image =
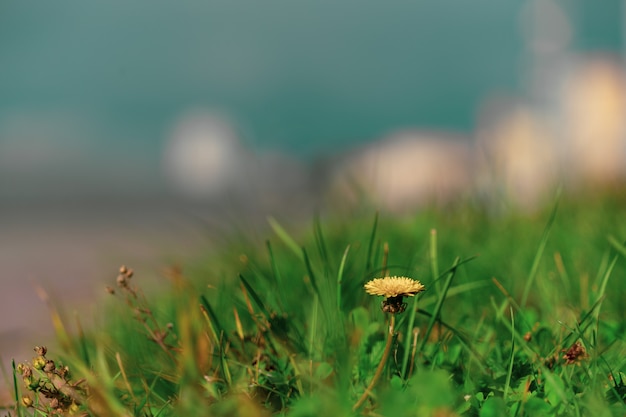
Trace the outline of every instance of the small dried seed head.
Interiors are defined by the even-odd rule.
[[[69,367],[66,365],[57,369],[57,374],[63,378],[69,376]]]
[[[575,364],[579,364],[581,361],[587,357],[586,351],[584,347],[580,341],[576,341],[569,349],[565,350],[564,349],[565,353],[563,357],[565,360],[567,365]]]
[[[18,370],[21,374],[24,377],[28,377],[32,376],[32,368],[26,365],[20,363],[21,367],[18,365]]]
[[[106,290],[108,294],[114,295],[115,293],[115,289],[109,286],[106,286]]]
[[[117,280],[117,285],[121,287],[125,287],[127,284],[127,278],[125,275],[121,274],[117,276],[116,282]]]
[[[119,270],[119,273],[122,274],[126,274],[127,270],[127,267],[124,265],[122,265]]]
[[[35,346],[34,351],[35,351],[37,355],[42,356],[42,357],[46,355],[47,351],[47,348],[44,346]]]
[[[134,274],[134,270],[129,268],[126,272],[126,274],[125,272],[126,277],[130,279]]]
[[[56,368],[55,364],[53,360],[47,360],[44,367],[43,368],[44,372],[49,373],[53,372]]]
[[[23,396],[21,399],[21,404],[25,407],[30,407],[33,405],[33,401],[30,397],[26,396]]]

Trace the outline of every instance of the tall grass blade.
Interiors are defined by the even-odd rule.
[[[19,388],[17,380],[17,371],[15,361],[16,360],[12,359],[12,363],[13,385],[13,391],[15,404],[18,417],[22,417],[23,415],[23,411],[20,403],[19,392]]]
[[[246,290],[251,296],[255,303],[264,314],[269,318],[270,316],[270,312],[265,305],[252,286],[251,286],[241,273],[239,277]]]
[[[520,304],[521,307],[525,307],[536,276],[540,261],[545,250],[546,245],[548,241],[552,227],[554,223],[558,209],[561,192],[560,189],[557,193],[556,200],[547,223],[542,234],[532,265],[527,278]]]
[[[507,400],[512,376],[514,360],[515,352],[515,333],[516,335],[515,327],[515,323],[513,307],[510,305],[511,327],[511,351],[509,359],[509,364],[506,377],[503,395],[503,398],[506,403]]]
[[[279,291],[282,289],[282,278],[278,266],[276,262],[271,244],[269,240],[267,240],[266,245],[270,262],[270,266],[272,271],[272,276],[274,288]]]
[[[78,313],[75,313],[76,324],[78,333],[78,341],[80,348],[80,352],[82,361],[88,365],[90,364],[89,350],[88,351],[86,338],[82,327]]]
[[[336,290],[337,296],[336,301],[337,299],[337,308],[340,312],[342,308],[342,291],[343,275],[346,262],[348,253],[350,249],[350,245],[347,245],[342,257],[338,270],[337,277],[337,286]]]
[[[309,348],[308,350],[309,354],[309,358],[312,362],[314,359],[314,353],[317,351],[315,342],[321,339],[317,336],[318,326],[319,299],[317,295],[314,295],[311,316],[310,328],[309,337]]]
[[[134,394],[134,391],[129,381],[125,368],[124,368],[121,356],[119,352],[115,352],[115,358],[122,377],[123,382],[125,387],[133,401],[133,403],[137,404],[137,400]]]
[[[411,351],[412,338],[408,336],[413,333],[413,329],[415,321],[415,318],[418,307],[418,297],[413,297],[412,303],[409,314],[408,323],[406,327],[406,334],[404,344],[404,354],[402,360],[401,376],[404,378],[408,378],[407,372],[407,368]]]
[[[598,287],[597,299],[598,301],[604,299],[608,281],[614,269],[619,255],[615,255],[606,269],[601,279],[600,284]],[[595,313],[596,317],[598,321],[599,317],[600,308],[597,308]]]
[[[332,263],[329,258],[329,255],[326,243],[324,237],[320,221],[319,215],[316,215],[314,219],[314,237],[318,251],[324,267],[324,269],[327,275],[330,275],[330,266]]]
[[[435,281],[435,286],[437,295],[441,295],[441,282],[437,279],[439,276],[438,255],[437,246],[437,229],[431,229],[430,233],[429,256],[430,266],[432,279]]]
[[[302,254],[300,246],[296,242],[288,233],[273,217],[269,217],[268,222],[271,228],[286,246],[300,259],[302,259]]]
[[[379,214],[380,213],[376,212],[368,245],[367,253],[366,258],[366,273],[369,273],[371,270],[373,262],[372,257],[372,253],[376,236],[378,224]]]
[[[219,345],[220,367],[221,368],[223,377],[229,387],[232,386],[232,378],[227,358],[226,352],[224,348],[224,342],[221,338]]]
[[[316,274],[313,269],[310,259],[305,248],[301,248],[301,252],[309,277],[311,285],[318,297],[320,297],[323,301],[322,294],[320,294],[319,286],[317,285],[317,281]]]
[[[426,331],[422,339],[418,353],[422,352],[428,340],[433,329],[435,324],[439,318],[442,307],[444,302],[446,298],[447,292],[451,285],[457,269],[461,262],[460,262],[459,258],[456,258],[452,266],[447,274],[446,279],[437,303],[433,312]]]
[[[50,316],[54,330],[62,348],[66,350],[66,352],[72,354],[75,352],[71,337],[64,324],[61,314],[52,301],[50,297],[43,287],[39,286],[35,286],[36,291],[41,300],[45,302],[49,310]]]
[[[624,257],[626,258],[626,246],[623,245],[625,244],[621,242],[613,236],[609,236],[608,239],[609,242],[614,249]]]
[[[217,317],[217,315],[204,295],[200,295],[201,305],[208,315],[209,315],[211,328],[214,334],[215,342],[218,343],[222,336],[228,340],[227,333]]]

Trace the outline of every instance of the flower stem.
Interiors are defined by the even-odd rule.
[[[380,378],[383,372],[385,365],[390,353],[394,333],[395,321],[395,314],[391,314],[391,316],[388,335],[383,355],[374,375],[369,385],[364,392],[352,409],[354,411],[360,408],[370,394],[372,390]]]

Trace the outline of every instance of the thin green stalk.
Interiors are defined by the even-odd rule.
[[[437,296],[441,294],[441,282],[437,279],[439,276],[438,258],[437,245],[437,229],[431,229],[430,234],[429,261],[430,259],[431,274],[432,278],[435,282],[435,287],[437,292]]]
[[[276,234],[283,242],[298,258],[302,260],[303,256],[302,251],[300,247],[296,242],[282,226],[273,217],[269,217],[268,222],[273,230]]]
[[[404,353],[402,363],[401,375],[404,379],[408,377],[407,372],[407,368],[408,364],[409,356],[411,349],[412,338],[406,336],[404,344]],[[413,301],[410,310],[408,319],[408,323],[406,331],[406,335],[412,334],[416,315],[417,311],[417,307],[418,297],[413,297]]]
[[[240,281],[245,289],[257,306],[268,319],[270,318],[271,314],[269,310],[264,303],[261,298],[250,284],[242,274],[239,274]]]
[[[277,291],[279,295],[279,299],[284,299],[283,290],[283,284],[282,277],[275,258],[271,244],[269,240],[267,240],[266,245],[269,257],[272,273],[270,276],[272,277],[272,282],[275,291]]]
[[[559,200],[561,192],[560,189],[557,193],[556,201],[547,223],[545,227],[536,252],[526,283],[520,304],[521,307],[525,307],[530,291],[533,286],[534,280],[536,276],[540,261],[544,252],[550,233],[553,224],[556,218]]]
[[[200,303],[201,310],[206,319],[209,326],[210,331],[216,345],[220,343],[220,338],[224,335],[227,343],[231,343],[228,339],[227,333],[224,328],[219,321],[215,312],[208,301],[208,300],[203,294],[200,297],[201,305]]]
[[[341,311],[342,287],[343,278],[343,274],[348,253],[350,249],[350,245],[348,245],[345,250],[340,263],[337,275],[337,286],[336,290],[337,294],[337,305],[338,311]]]
[[[441,293],[432,315],[430,321],[419,348],[418,352],[422,352],[429,337],[435,324],[438,319],[449,288],[456,273],[456,269],[461,263],[457,257],[449,271]]]
[[[376,213],[372,230],[368,244],[367,254],[366,261],[366,272],[369,272],[371,268],[372,262],[372,253],[377,230],[379,213],[377,211]]]
[[[319,301],[318,295],[314,294],[312,310],[311,317],[311,321],[309,339],[309,358],[312,362],[313,358],[314,360],[313,355],[315,351],[315,341],[320,339],[317,337],[318,323]]]
[[[510,306],[511,324],[511,351],[508,370],[507,373],[503,395],[503,398],[505,402],[507,401],[511,380],[513,368],[514,361],[515,345],[515,324],[513,307]]]
[[[16,407],[17,412],[19,417],[23,416],[23,411],[19,399],[20,401],[19,394],[19,389],[17,381],[17,373],[15,361],[13,358],[12,363],[13,378],[14,392],[14,396]]]
[[[309,257],[305,248],[302,246],[301,251],[303,258],[309,277],[310,283],[316,295],[323,301],[323,296],[320,292],[317,282],[316,274],[314,270]]]
[[[376,370],[376,372],[369,385],[364,392],[352,409],[354,411],[360,408],[370,394],[372,390],[380,378],[382,374],[391,349],[392,342],[394,334],[395,320],[395,314],[391,314],[388,336],[382,358]]]
[[[597,300],[604,299],[607,285],[610,276],[617,262],[618,256],[619,255],[615,255],[608,266],[604,272],[600,281],[600,285],[598,287],[598,291]],[[599,320],[600,308],[596,309],[595,318],[599,326]]]
[[[624,257],[626,258],[626,246],[616,238],[613,236],[608,236],[608,240],[612,247],[617,251]]]
[[[330,276],[331,274],[330,269],[331,263],[324,237],[319,216],[319,214],[317,214],[314,219],[314,236],[320,258],[324,267],[324,271],[326,276]]]

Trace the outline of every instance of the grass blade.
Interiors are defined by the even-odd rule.
[[[609,242],[614,249],[624,257],[626,258],[626,246],[621,242],[613,236],[609,236],[608,239]]]
[[[243,276],[242,274],[239,274],[239,277],[246,290],[250,295],[259,308],[260,309],[261,309],[268,319],[270,317],[270,313],[261,299],[253,288]]]
[[[23,411],[19,399],[20,401],[19,394],[19,388],[17,380],[17,371],[15,361],[13,358],[12,363],[13,384],[14,392],[14,399],[17,412],[17,415],[20,417],[23,415]]]
[[[79,314],[75,313],[76,324],[77,328],[78,336],[78,343],[80,348],[80,352],[82,361],[88,365],[90,365],[90,361],[89,352],[87,346],[87,341],[80,321]]]
[[[314,237],[318,251],[324,267],[326,274],[330,276],[330,265],[333,263],[330,261],[327,246],[324,237],[320,222],[319,215],[316,215],[314,219]]]
[[[271,244],[269,240],[266,240],[266,248],[267,248],[272,272],[273,284],[275,289],[280,290],[282,287],[282,278],[276,262]]]
[[[418,307],[418,297],[413,297],[412,304],[409,315],[408,322],[406,329],[406,335],[404,345],[404,353],[402,361],[401,375],[404,379],[408,377],[407,372],[407,368],[411,349],[410,346],[412,342],[412,338],[407,336],[413,333],[415,318]]]
[[[318,297],[322,297],[317,282],[316,274],[313,269],[310,259],[305,248],[301,248],[301,252],[307,271],[309,275],[310,283]]]
[[[210,326],[212,330],[214,338],[217,344],[223,335],[228,339],[225,330],[218,319],[215,313],[210,304],[204,295],[201,295],[200,298],[201,302],[201,306],[208,315],[210,319]]]
[[[615,255],[611,261],[603,275],[598,287],[598,291],[596,299],[599,300],[604,299],[605,293],[609,278],[617,262],[618,256],[619,255]],[[596,320],[599,316],[600,307],[596,311]]]
[[[447,292],[451,285],[457,269],[461,262],[458,257],[454,262],[452,266],[447,274],[445,282],[440,296],[433,312],[426,331],[423,337],[418,353],[422,352],[439,317],[444,302],[446,298]]]
[[[314,359],[314,354],[317,350],[314,342],[320,340],[317,334],[318,328],[319,301],[318,295],[314,295],[312,310],[311,315],[311,319],[309,339],[309,358],[312,362]]]
[[[520,304],[521,307],[525,307],[528,299],[529,294],[534,282],[536,276],[540,261],[544,252],[549,236],[557,214],[561,192],[560,189],[557,193],[556,200],[547,223],[542,234],[531,268],[528,275]]]
[[[287,232],[273,217],[269,217],[268,222],[271,228],[286,246],[300,259],[302,259],[302,255],[300,246],[296,242]]]
[[[368,245],[366,260],[366,272],[369,272],[371,270],[373,261],[372,260],[372,253],[376,236],[378,224],[379,214],[380,213],[376,212],[372,229],[369,240]]]
[[[347,245],[342,257],[339,267],[337,275],[337,286],[336,290],[337,294],[337,305],[338,311],[341,311],[342,305],[342,290],[343,274],[348,253],[350,249],[350,245]]]
[[[505,402],[507,401],[512,375],[514,361],[515,347],[515,335],[516,337],[515,328],[515,323],[513,307],[510,305],[511,327],[511,351],[509,361],[509,366],[507,372],[506,378],[503,395],[503,398]]]
[[[435,278],[439,277],[438,257],[437,246],[437,229],[431,229],[430,234],[429,257],[432,278],[435,280],[435,286],[437,294],[440,295],[441,293],[441,285],[440,281]]]

